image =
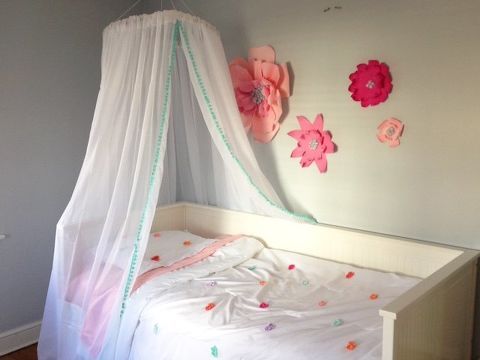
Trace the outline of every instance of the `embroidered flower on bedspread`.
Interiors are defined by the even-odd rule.
[[[160,256],[158,255],[154,255],[156,256],[153,256],[149,259],[156,262],[158,262],[160,261]]]
[[[374,293],[372,293],[369,298],[372,300],[377,300],[379,296],[378,294]]]
[[[211,355],[216,358],[218,358],[218,350],[217,346],[213,345],[215,346],[212,346],[210,350],[211,350]]]
[[[261,280],[263,281],[259,281],[259,285],[261,286],[265,286],[267,283],[267,281]]]
[[[193,243],[189,240],[185,240],[183,243],[184,246],[187,247],[191,246],[192,244]]]
[[[328,303],[328,301],[322,300],[317,304],[321,307],[323,307],[327,305]]]
[[[355,274],[354,272],[350,271],[351,272],[348,272],[345,274],[345,278],[349,279],[353,278]]]
[[[350,351],[352,351],[356,349],[358,345],[355,341],[349,341],[346,346],[346,349]]]
[[[324,131],[324,119],[322,114],[318,114],[312,125],[309,120],[303,116],[297,116],[297,119],[300,125],[300,129],[291,131],[287,134],[297,140],[297,146],[291,154],[291,158],[301,157],[300,163],[302,167],[309,167],[314,161],[321,173],[327,172],[327,154],[335,152],[335,145],[332,141],[332,134],[328,131]]]
[[[288,267],[288,270],[294,270],[295,269],[295,265],[294,264],[290,264]]]
[[[333,326],[336,327],[343,325],[344,321],[341,319],[335,319],[332,323]]]
[[[205,308],[206,311],[209,311],[213,309],[213,308],[217,305],[213,303],[209,303]]]
[[[161,234],[160,232],[155,232],[154,234],[153,232],[153,237],[158,238],[162,235]]]
[[[282,114],[282,98],[290,97],[289,80],[288,70],[286,64],[279,65],[275,64],[275,52],[273,48],[269,46],[262,46],[264,47],[252,48],[249,51],[248,61],[242,58],[234,59],[229,65],[231,75],[237,103],[242,119],[244,127],[247,131],[251,130],[255,140],[264,143],[270,142],[279,130],[279,121]]]
[[[272,323],[269,323],[265,328],[264,330],[268,332],[269,331],[271,331],[275,329],[276,327],[276,325]]]
[[[263,309],[265,309],[269,307],[269,304],[265,302],[263,302],[259,304],[259,307]]]

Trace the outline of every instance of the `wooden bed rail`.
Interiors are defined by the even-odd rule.
[[[453,360],[458,359],[466,360],[472,358],[474,317],[476,272],[478,251],[466,250],[462,254],[383,308],[379,312],[383,319],[383,360],[412,359],[418,360],[437,359]]]

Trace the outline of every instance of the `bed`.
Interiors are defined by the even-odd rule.
[[[308,355],[315,351],[300,341],[304,328],[321,326],[321,322],[334,331],[329,332],[330,339],[318,339],[324,344],[329,343],[334,350],[325,359],[349,358],[364,359],[471,359],[477,251],[462,249],[325,225],[311,225],[193,204],[181,203],[157,209],[152,231],[183,230],[208,238],[213,238],[223,234],[242,234],[261,240],[267,249],[259,252],[254,242],[237,252],[246,257],[223,267],[213,274],[189,274],[191,281],[182,282],[171,276],[168,286],[174,289],[157,297],[153,296],[164,279],[145,284],[149,305],[136,306],[142,313],[130,314],[136,327],[133,342],[129,343],[132,358],[159,358],[158,351],[174,355],[182,346],[197,358],[252,359],[290,359],[292,354],[278,355],[293,350],[286,343],[291,342],[299,344],[295,352],[299,359],[309,359]],[[312,305],[311,320],[305,320],[304,326],[296,327],[300,323],[286,324],[281,316],[273,316],[271,311],[286,307],[278,305],[282,296],[271,296],[263,301],[262,294],[271,282],[279,282],[279,273],[286,283],[285,291],[304,292],[303,298]],[[336,301],[319,300],[323,291],[316,285],[315,269],[328,269],[333,273],[337,272],[336,283],[327,290],[339,293],[350,286],[352,278],[366,279],[356,294],[364,299],[356,313],[342,313],[341,306],[325,313],[324,309]],[[243,335],[223,327],[223,333],[205,326],[217,322],[230,324],[233,311],[225,311],[233,306],[231,301],[218,300],[226,290],[237,301],[250,302],[250,309],[241,315],[250,320],[256,331]],[[255,349],[255,356],[248,352],[228,353],[234,346],[229,342],[232,337],[243,341],[243,349],[247,348],[250,340],[263,345],[264,352]],[[348,324],[353,321],[362,325],[366,331],[363,338],[349,332]],[[198,340],[202,335],[209,339],[208,354],[202,349],[207,345]],[[251,294],[253,285],[258,287],[254,296],[241,296],[242,291]],[[381,293],[376,292],[375,287],[383,282]],[[367,319],[358,319],[358,314],[369,314]],[[268,264],[275,264],[275,270],[267,271]],[[387,293],[385,285],[396,283]],[[372,310],[379,313],[377,319],[372,318]],[[292,318],[307,310],[301,308]],[[339,299],[350,296],[346,291]],[[177,344],[172,350],[167,347],[173,343]],[[178,358],[185,358],[185,354],[178,354]],[[247,256],[249,252],[261,255]],[[165,322],[172,325],[168,327],[162,326]]]

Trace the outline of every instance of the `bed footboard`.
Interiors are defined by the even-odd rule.
[[[413,360],[434,359],[457,360],[471,359],[473,338],[473,318],[475,294],[476,272],[476,267],[478,252],[467,250],[463,253],[413,288],[379,311],[383,319],[383,360],[401,360],[406,359]]]

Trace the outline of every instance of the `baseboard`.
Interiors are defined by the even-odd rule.
[[[4,355],[35,343],[38,342],[40,331],[41,322],[37,321],[2,333],[0,333],[0,356]]]

